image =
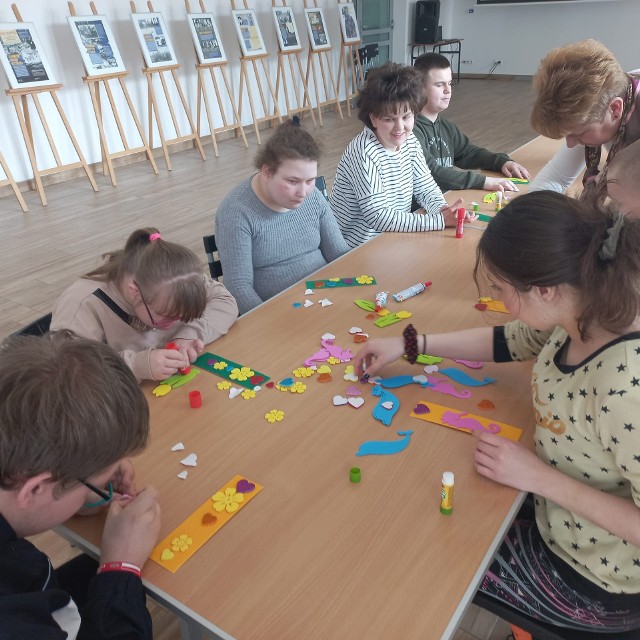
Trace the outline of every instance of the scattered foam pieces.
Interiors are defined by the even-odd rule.
[[[331,374],[327,373],[321,373],[318,377],[318,379],[317,379],[319,383],[323,383],[332,381],[332,377]]]
[[[426,375],[417,375],[412,378],[413,382],[420,385],[425,386],[427,385],[429,381]]]
[[[365,401],[364,398],[360,397],[350,397],[348,400],[349,405],[357,409],[364,405]]]
[[[270,423],[274,423],[282,421],[284,418],[285,413],[281,410],[273,409],[264,415],[266,420]]]
[[[193,543],[193,538],[185,534],[181,534],[171,540],[171,550],[175,552],[180,552],[185,553]]]
[[[336,336],[330,333],[326,333],[321,336],[322,341],[323,340],[334,340]]]
[[[438,371],[438,365],[433,364],[435,365],[428,365],[424,367],[424,369],[425,373],[430,374],[434,373]]]
[[[362,333],[356,333],[354,336],[354,342],[357,343],[362,343],[367,342],[369,335],[370,334]]]
[[[236,491],[244,494],[253,492],[256,488],[256,484],[251,482],[245,478],[241,478],[236,484]]]
[[[202,517],[201,522],[203,526],[209,526],[213,525],[217,522],[218,518],[214,515],[208,512],[206,512]]]
[[[335,365],[340,363],[341,362],[340,358],[333,356],[329,356],[326,361],[328,364]]]
[[[292,305],[293,308],[301,308],[302,306],[303,305],[299,302],[294,302]]]
[[[355,334],[360,333],[363,331],[362,328],[354,326],[349,329],[349,333],[351,334]]]
[[[185,466],[196,467],[197,465],[197,454],[193,453],[191,453],[186,457],[182,460],[179,462]]]
[[[348,404],[349,398],[338,395],[335,395],[333,398],[333,405],[336,406],[340,406]]]
[[[294,393],[301,394],[305,392],[307,388],[305,384],[299,381],[296,381],[289,389],[291,393]]]
[[[179,442],[177,443],[171,447],[171,451],[174,452],[184,450],[184,444],[181,442]]]
[[[495,202],[495,201],[497,197],[497,193],[495,192],[493,193],[489,193],[485,195],[484,194],[483,201],[484,203],[489,204]]]
[[[376,318],[376,314],[372,313],[370,313],[365,316],[365,319],[370,320],[372,320]]]
[[[367,380],[368,383],[372,385],[379,384],[379,383],[382,379],[382,377],[380,376],[372,376],[374,377],[369,377]]]
[[[289,377],[288,377],[284,379],[277,383],[277,387],[288,387],[293,386],[294,382],[293,378]]]
[[[170,549],[166,548],[162,550],[160,557],[162,561],[167,561],[173,559],[175,555]]]
[[[304,303],[304,307],[307,308],[314,305],[314,301],[313,303],[312,301],[307,299]]]
[[[304,293],[305,296],[312,295],[316,294],[314,293],[316,292],[309,288],[307,288]]]
[[[218,390],[225,391],[230,389],[232,385],[230,381],[224,380],[225,381],[221,381],[216,384]]]
[[[252,399],[256,397],[256,390],[244,389],[241,393],[242,398],[246,400]]]
[[[184,480],[185,479],[186,479],[188,475],[188,471],[184,470],[177,474],[177,477]]]
[[[243,389],[237,387],[233,387],[229,389],[229,398],[232,399],[236,397],[242,393]]]
[[[275,384],[273,381],[270,381],[266,383],[266,387],[270,389],[273,388],[274,388]]]
[[[331,373],[331,371],[332,371],[330,367],[326,365],[322,365],[317,369],[317,373],[320,374]]]
[[[482,399],[477,405],[480,409],[485,410],[491,410],[495,409],[495,406],[493,402],[487,399]]]
[[[161,397],[167,395],[172,389],[171,385],[165,384],[161,384],[157,386],[152,390],[152,394],[157,397]]]
[[[354,373],[346,373],[343,377],[345,381],[353,382],[357,382],[358,380],[358,376]]]
[[[360,396],[361,392],[359,388],[353,385],[350,385],[345,391],[345,395],[350,396]]]
[[[310,367],[300,367],[293,370],[292,373],[294,377],[303,378],[307,378],[312,376],[316,372]]]
[[[322,299],[319,301],[322,307],[330,306],[333,304],[330,300],[325,298],[326,299]]]
[[[394,408],[394,403],[391,401],[384,401],[386,402],[382,402],[380,406],[385,409],[388,410],[390,410]]]

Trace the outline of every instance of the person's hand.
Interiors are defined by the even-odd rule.
[[[486,433],[480,433],[477,438],[476,448],[474,457],[476,469],[478,473],[495,481],[522,491],[535,492],[545,472],[549,467],[532,452],[523,445],[494,434]]]
[[[182,350],[168,349],[153,349],[149,356],[150,371],[153,379],[159,381],[174,375],[178,370],[189,366],[190,362],[186,354]]]
[[[363,348],[356,355],[354,361],[354,371],[360,378],[365,372],[369,375],[375,375],[385,365],[398,359],[404,354],[404,339],[401,337],[389,338],[375,339],[367,342]]]
[[[198,339],[182,339],[180,338],[173,341],[178,348],[180,352],[184,353],[190,363],[194,362],[200,354],[201,355],[204,351],[204,344],[202,340]]]
[[[143,566],[157,541],[160,529],[160,509],[155,488],[149,487],[139,492],[137,496],[129,501],[112,501],[109,508],[104,527],[101,546],[102,550],[100,564],[111,562],[125,562],[133,564],[139,567]]]
[[[135,471],[132,463],[129,458],[124,458],[119,461],[118,466],[110,479],[115,494],[120,494],[121,498],[123,496],[135,497],[137,494],[137,488],[135,482]]]
[[[443,206],[440,210],[444,218],[445,227],[455,227],[457,223],[457,209],[462,207],[464,201],[461,197],[452,204],[447,204]],[[470,219],[467,214],[467,219]]]
[[[489,191],[493,192],[498,191],[519,191],[518,187],[512,182],[506,178],[496,177],[486,177],[483,187],[483,189]]]
[[[523,179],[530,179],[530,175],[527,169],[518,163],[512,160],[508,160],[510,161],[505,162],[501,170],[504,175],[508,177],[515,177]]]

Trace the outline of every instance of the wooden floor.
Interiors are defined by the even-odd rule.
[[[106,176],[96,175],[100,190],[95,194],[85,178],[47,186],[48,207],[42,207],[36,192],[24,193],[30,212],[24,215],[8,187],[0,192],[0,223],[0,339],[50,310],[54,301],[66,286],[99,262],[102,252],[121,247],[132,229],[144,226],[157,226],[166,238],[188,246],[204,257],[201,236],[212,233],[216,207],[230,188],[252,172],[252,160],[256,149],[255,138],[251,133],[247,150],[239,139],[219,141],[220,158],[215,158],[211,144],[204,146],[209,158],[204,163],[195,149],[172,154],[173,171],[167,172],[163,159],[157,158],[161,175],[155,176],[146,161],[117,168],[118,187],[113,188]],[[464,79],[454,87],[452,105],[446,113],[476,144],[498,151],[511,151],[536,136],[528,123],[532,100],[529,80]],[[326,150],[319,169],[331,188],[337,163],[347,142],[361,130],[362,126],[355,116],[341,120],[334,113],[325,113],[323,129],[314,130]],[[504,622],[472,606],[454,640],[504,640],[510,630]],[[180,636],[177,618],[156,605],[151,604],[156,639],[161,640],[178,640]],[[75,553],[52,532],[35,537],[37,545],[51,555],[56,566]],[[308,118],[304,124],[312,128]]]

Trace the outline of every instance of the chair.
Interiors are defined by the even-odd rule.
[[[497,601],[479,590],[475,595],[473,601],[476,605],[531,634],[534,640],[637,640],[640,636],[640,631],[636,629],[628,632],[612,633],[587,632],[580,630],[570,630],[545,623],[529,617],[502,602]]]
[[[329,199],[327,187],[326,182],[324,176],[317,176],[315,182],[316,188],[324,195],[327,200]]]
[[[203,236],[203,241],[205,252],[207,256],[208,264],[211,277],[216,280],[222,277],[223,274],[222,267],[218,252],[214,234]]]
[[[49,331],[52,317],[52,313],[48,313],[15,332],[11,335],[30,336],[45,336]]]

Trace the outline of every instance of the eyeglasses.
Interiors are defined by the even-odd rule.
[[[140,287],[136,281],[134,279],[133,283],[137,288],[144,306],[151,322],[152,327],[153,326],[157,325],[156,324],[155,320],[148,305],[142,292]]]
[[[79,482],[92,491],[101,497],[101,500],[95,502],[89,503],[85,503],[84,506],[86,508],[94,508],[102,505],[107,503],[111,501],[113,497],[113,486],[111,482],[108,483],[108,493],[103,490],[98,488],[92,484],[83,480],[79,480]]]

